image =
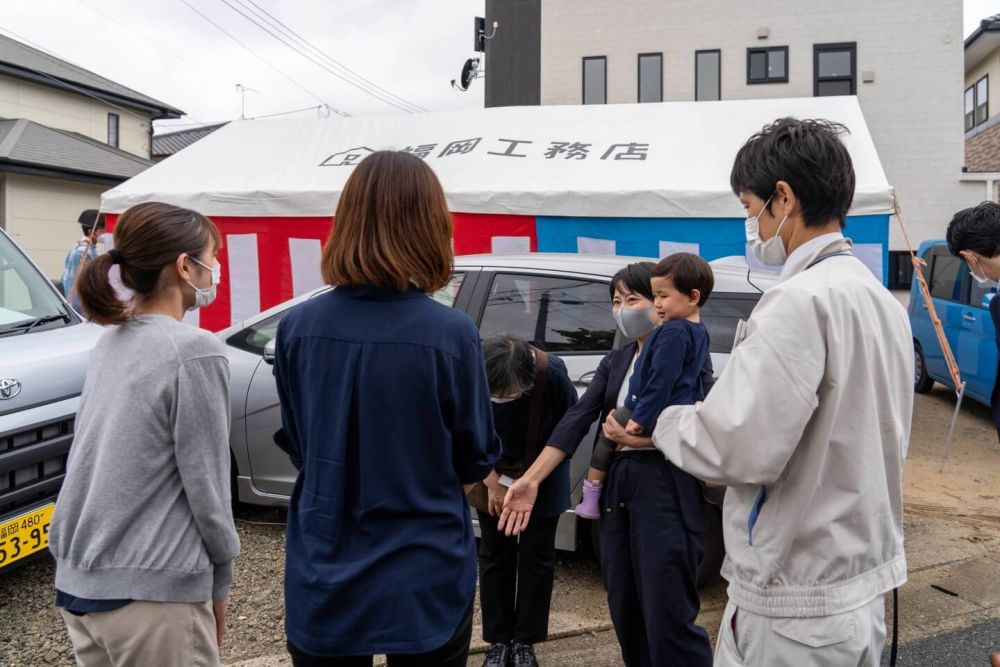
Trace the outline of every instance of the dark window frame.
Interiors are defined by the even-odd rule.
[[[107,129],[108,137],[107,144],[117,148],[120,144],[120,118],[119,114],[109,112],[107,115]],[[112,135],[112,119],[114,119],[114,132]]]
[[[721,49],[695,50],[695,101],[721,101]],[[708,99],[704,100],[700,100],[698,94],[699,70],[699,54],[716,54],[718,57],[718,63],[717,72],[718,78],[718,95],[716,99],[712,100]],[[749,55],[748,57],[748,68],[749,66]],[[786,70],[787,68],[787,58],[786,60]],[[749,77],[749,69],[748,74]]]
[[[607,104],[607,75],[608,71],[607,64],[607,56],[587,56],[582,58],[581,71],[581,104],[587,104],[586,99],[586,71],[587,61],[594,60],[602,60],[604,64],[603,101],[599,104]]]
[[[813,49],[814,54],[813,65],[814,97],[819,97],[820,83],[850,81],[850,95],[857,95],[857,42],[843,42],[841,43],[834,43],[814,44]],[[838,52],[841,51],[849,51],[851,58],[851,72],[850,77],[845,76],[831,77],[820,77],[819,70],[819,64],[820,54],[826,52]]]
[[[989,118],[989,100],[990,94],[989,75],[986,74],[974,83],[974,99],[973,118],[976,126],[985,123]],[[979,85],[985,81],[987,89],[986,101],[982,103],[979,98]],[[979,115],[979,109],[984,106],[986,110],[984,117],[980,120]]]
[[[976,125],[975,119],[976,117],[976,83],[964,90],[963,95],[963,110],[964,128],[966,132],[973,130]],[[972,107],[971,111],[966,111],[964,106],[970,93],[972,97]]]
[[[664,96],[664,63],[663,52],[651,52],[647,53],[638,53],[637,58],[637,103],[644,103],[642,100],[642,59],[645,57],[659,57],[659,68],[660,78],[659,85],[660,91],[659,99],[648,103],[663,102]],[[605,76],[608,71],[605,64]],[[605,93],[606,91],[606,82],[605,84]]]
[[[789,83],[789,46],[773,46],[771,47],[751,47],[747,48],[746,62],[746,76],[748,85],[772,84],[777,83]],[[761,79],[751,79],[751,55],[757,53],[764,53],[766,57],[765,62],[765,72],[769,69],[770,53],[779,51],[783,52],[785,59],[785,72],[783,77],[771,77],[767,76]]]

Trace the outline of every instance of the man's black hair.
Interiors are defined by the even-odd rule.
[[[535,376],[535,361],[531,346],[525,341],[510,335],[499,335],[485,339],[482,344],[488,383],[491,394],[495,396],[518,392],[530,392]]]
[[[703,306],[710,296],[714,287],[714,274],[710,265],[703,259],[697,255],[689,253],[675,253],[661,260],[652,271],[652,277],[669,279],[677,291],[687,296],[691,296],[696,289],[699,293],[699,308]]]
[[[619,287],[628,292],[634,293],[653,301],[653,295],[650,280],[655,263],[647,261],[630,264],[618,271],[612,278],[609,285],[609,291],[612,301],[616,291]]]
[[[985,258],[996,257],[1000,252],[1000,205],[992,202],[985,201],[977,205],[957,212],[953,217],[947,228],[946,237],[949,251],[957,257],[960,251],[971,251]]]
[[[89,234],[96,224],[98,228],[105,228],[105,214],[99,214],[97,209],[88,209],[81,212],[78,218],[78,220],[84,233]]]
[[[800,202],[804,224],[808,227],[825,225],[834,218],[844,227],[855,189],[855,174],[850,156],[839,135],[850,132],[844,125],[825,120],[784,118],[776,121],[751,137],[738,152],[731,171],[730,182],[733,192],[738,195],[743,191],[748,191],[765,201],[771,198],[779,181],[787,182]]]

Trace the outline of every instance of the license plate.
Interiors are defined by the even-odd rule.
[[[0,569],[38,552],[47,549],[49,528],[55,507],[55,503],[50,503],[4,521],[0,525]]]

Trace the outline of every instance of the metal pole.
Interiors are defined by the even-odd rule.
[[[951,442],[953,437],[960,411],[966,387],[966,383],[963,381],[957,394],[957,399],[953,417],[951,422],[944,449],[939,468],[939,473],[943,472],[945,462],[948,456]]]

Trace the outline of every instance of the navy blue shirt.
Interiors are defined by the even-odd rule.
[[[709,335],[703,323],[695,323],[683,319],[667,321],[649,335],[637,360],[634,372],[630,380],[625,406],[632,411],[631,419],[642,426],[645,432],[653,429],[660,414],[666,407],[674,405],[690,405],[704,399],[705,391],[702,381],[702,372],[709,355]]]
[[[425,653],[450,640],[473,602],[476,578],[476,550],[470,515],[462,485],[485,479],[499,457],[500,443],[494,431],[491,404],[477,328],[465,314],[438,303],[416,289],[401,293],[386,289],[341,287],[313,298],[291,310],[279,324],[274,372],[282,407],[283,428],[275,437],[299,470],[288,510],[285,577],[286,631],[290,644],[303,653],[322,656]]]
[[[132,600],[128,599],[108,599],[102,600],[83,598],[74,596],[57,589],[56,592],[56,606],[64,609],[68,612],[77,616],[81,616],[91,613],[107,612],[116,610],[131,604]]]
[[[556,426],[570,407],[577,403],[577,392],[568,375],[564,361],[549,353],[545,388],[539,417],[538,454],[548,441]],[[523,460],[532,403],[531,393],[527,393],[514,401],[493,405],[494,423],[502,444],[502,458],[516,461]],[[569,459],[560,464],[539,486],[538,493],[531,515],[546,518],[558,516],[569,508]],[[530,465],[534,460],[525,462]]]

